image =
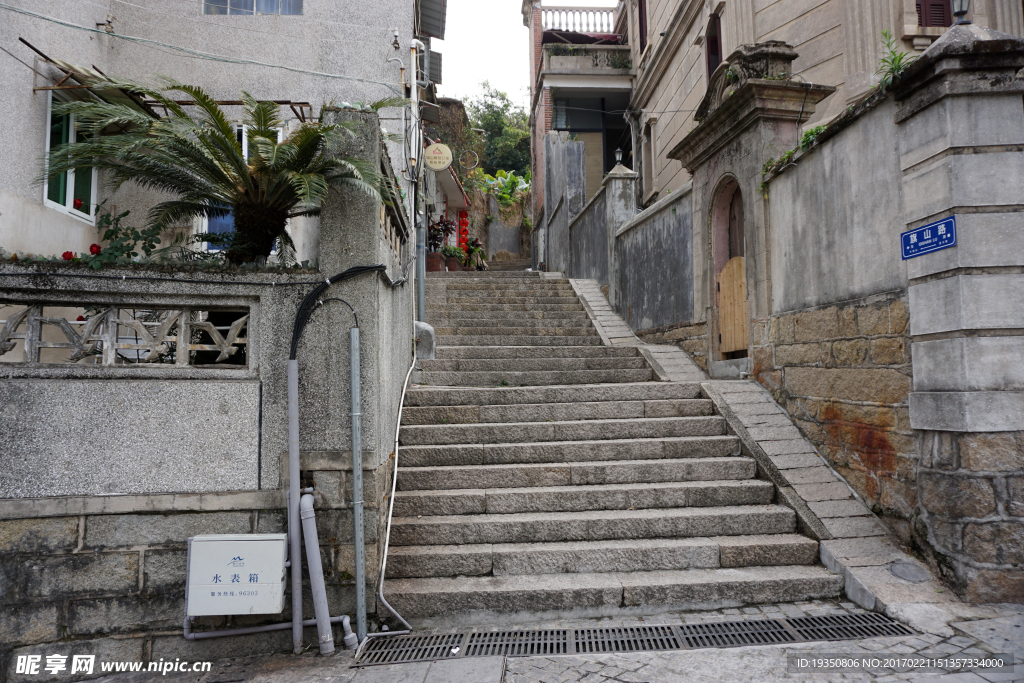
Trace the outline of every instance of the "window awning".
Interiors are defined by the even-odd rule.
[[[420,0],[419,5],[419,19],[420,31],[423,35],[443,40],[445,35],[447,0]]]

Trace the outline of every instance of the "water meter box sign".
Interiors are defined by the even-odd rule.
[[[213,535],[197,536],[189,539],[187,616],[205,616],[278,614],[283,611],[286,574],[287,534],[242,534],[238,535]]]

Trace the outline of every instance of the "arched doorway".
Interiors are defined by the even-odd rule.
[[[715,278],[714,297],[718,323],[717,343],[718,349],[717,357],[722,360],[745,358],[748,354],[745,251],[745,235],[743,195],[735,178],[728,178],[722,182],[713,206],[712,224],[713,230],[713,259]]]

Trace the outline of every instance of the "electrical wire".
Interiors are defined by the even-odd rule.
[[[103,30],[85,27],[0,2],[0,8],[9,11],[44,20],[61,26],[91,33],[104,35],[135,43],[142,44],[150,47],[155,46],[166,48],[198,58],[216,62],[274,68],[296,73],[321,77],[367,83],[384,86],[399,95],[403,95],[391,83],[356,77],[314,71],[283,65],[274,64],[247,59],[227,57],[139,37],[120,34]]]

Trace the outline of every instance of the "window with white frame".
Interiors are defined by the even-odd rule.
[[[68,171],[48,180],[44,189],[44,204],[72,216],[89,222],[93,222],[96,206],[97,182],[97,169],[80,169]],[[53,104],[62,101],[49,90],[47,113],[47,135],[46,144],[47,156],[59,145],[84,141],[87,137],[83,131],[78,130],[74,114],[59,114],[53,111]]]
[[[210,15],[303,15],[303,0],[204,0],[204,13]]]

